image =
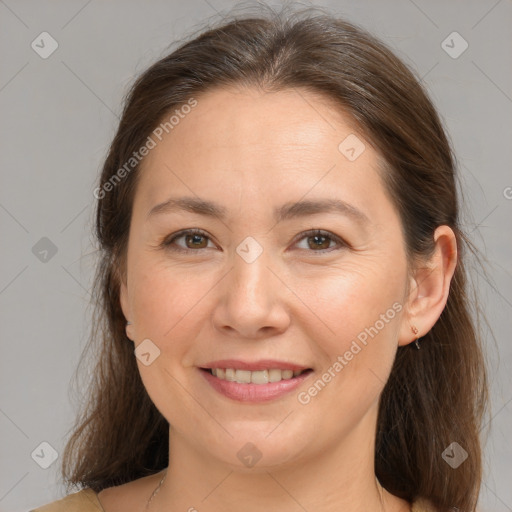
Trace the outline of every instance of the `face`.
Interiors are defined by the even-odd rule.
[[[126,280],[120,290],[124,315],[132,322],[128,332],[144,357],[136,359],[142,379],[153,402],[170,423],[172,434],[207,458],[243,469],[246,454],[261,456],[257,467],[273,467],[307,461],[325,450],[370,443],[374,436],[379,394],[385,385],[397,350],[407,287],[407,265],[399,217],[379,177],[377,154],[342,111],[326,99],[311,92],[291,90],[265,94],[253,89],[218,89],[197,97],[197,105],[152,149],[144,161],[134,201],[128,245]],[[167,201],[184,197],[214,203],[218,210],[214,216],[212,208],[175,208]],[[338,208],[311,207],[313,202],[337,201]],[[206,369],[220,368],[218,377]],[[298,208],[295,203],[311,202]]]

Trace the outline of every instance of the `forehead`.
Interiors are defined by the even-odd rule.
[[[343,114],[340,107],[332,100],[318,93],[295,88],[274,92],[264,92],[255,88],[217,88],[202,94],[196,99],[197,104],[189,114],[183,116],[172,130],[174,143],[183,144],[200,151],[204,148],[195,145],[198,138],[204,144],[210,143],[216,148],[227,148],[232,155],[240,148],[246,151],[258,147],[301,150],[314,149],[314,145],[325,145],[329,137],[336,139],[345,132],[352,133],[355,129],[355,123],[347,114]]]
[[[136,200],[147,209],[164,200],[175,191],[204,198],[214,196],[226,204],[235,197],[238,206],[245,197],[247,201],[280,202],[284,195],[287,200],[298,200],[310,191],[317,193],[335,192],[340,197],[349,192],[370,200],[374,189],[379,187],[376,174],[377,160],[375,152],[357,129],[354,122],[330,99],[307,90],[291,89],[270,93],[248,88],[214,89],[196,97],[197,104],[185,114],[175,118],[176,122],[165,132],[143,162]],[[351,162],[340,150],[340,144],[349,137],[357,137],[364,150],[358,158]]]

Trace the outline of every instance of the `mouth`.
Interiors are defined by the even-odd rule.
[[[211,389],[225,398],[239,402],[256,404],[275,400],[289,394],[303,383],[313,373],[313,369],[285,362],[273,361],[245,362],[238,360],[225,360],[208,363],[203,367],[198,368]]]
[[[302,375],[307,374],[314,371],[310,368],[293,370],[289,369],[270,368],[266,369],[253,371],[244,369],[226,368],[199,368],[204,372],[206,372],[222,381],[235,382],[239,384],[247,384],[264,385],[294,379]]]

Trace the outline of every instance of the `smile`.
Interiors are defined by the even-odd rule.
[[[289,394],[305,381],[314,371],[310,368],[304,369],[296,368],[266,368],[259,365],[258,369],[251,370],[228,367],[204,368],[199,368],[201,374],[209,385],[217,394],[234,401],[249,403],[256,403],[272,401]]]
[[[214,368],[209,370],[211,374],[219,379],[232,382],[236,382],[240,384],[253,384],[262,385],[270,383],[279,382],[282,380],[288,380],[298,376],[309,370],[270,369],[253,371],[229,368]]]

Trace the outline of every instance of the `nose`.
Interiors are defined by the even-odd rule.
[[[247,262],[236,253],[233,258],[233,265],[223,280],[217,291],[218,295],[213,316],[214,326],[224,334],[237,339],[254,340],[274,336],[284,332],[290,323],[289,313],[286,307],[286,300],[290,298],[291,293],[279,278],[271,263],[264,252],[252,262]]]

